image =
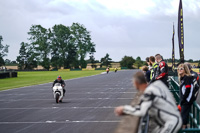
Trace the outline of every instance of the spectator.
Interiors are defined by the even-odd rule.
[[[187,65],[191,74],[197,81],[198,85],[200,85],[200,81],[199,76],[197,73],[192,70],[192,67],[190,63],[186,62],[185,64]]]
[[[167,87],[160,81],[156,81],[148,86],[145,78],[143,73],[141,72],[137,72],[134,76],[133,81],[134,85],[138,90],[143,92],[143,94],[140,98],[140,104],[133,106],[128,105],[122,106],[117,107],[115,110],[115,114],[117,115],[121,115],[125,114],[130,115],[140,116],[142,117],[149,113],[150,117],[151,118],[156,122],[158,126],[151,132],[153,133],[165,133],[163,132],[170,133],[177,133],[181,127],[182,126],[182,122],[180,114],[177,108],[176,104],[172,95],[169,91]]]
[[[192,99],[192,94],[193,89],[191,89],[192,82],[192,78],[189,70],[187,66],[188,65],[182,64],[181,63],[178,67],[178,75],[180,83],[180,99],[181,111],[181,115],[183,120],[183,124],[182,128],[184,129],[187,128],[188,121],[189,117],[189,113],[193,102]]]
[[[144,72],[146,80],[148,81],[146,82],[150,82],[150,78],[151,72],[148,68],[147,66],[143,66],[142,69],[143,73]]]
[[[149,70],[153,69],[152,68],[152,65],[149,60],[149,56],[148,58],[147,56],[146,61],[148,65]]]
[[[151,81],[153,79],[154,81],[155,77],[155,73],[157,70],[158,65],[155,61],[155,57],[154,56],[150,56],[149,60],[152,65],[151,73],[150,78]]]
[[[156,80],[160,80],[168,87],[169,87],[168,82],[168,67],[167,62],[166,64],[164,60],[163,60],[161,55],[159,54],[158,53],[155,57],[155,59],[158,64],[157,70],[156,70],[154,82]]]

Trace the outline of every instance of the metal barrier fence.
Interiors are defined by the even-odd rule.
[[[189,119],[190,128],[186,129],[180,131],[180,133],[200,133],[200,107],[195,101],[192,106],[192,108],[189,115],[190,118]],[[173,77],[171,77],[170,80],[170,90],[174,96],[175,99],[178,105],[180,103],[179,88],[179,84],[175,81]]]
[[[141,121],[140,124],[140,128],[138,132],[139,133],[148,133],[149,127],[149,114],[148,113],[139,121]],[[140,129],[141,129],[141,130],[140,131]]]

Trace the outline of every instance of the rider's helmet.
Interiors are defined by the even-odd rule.
[[[57,79],[58,80],[60,81],[62,79],[61,76],[58,76]]]

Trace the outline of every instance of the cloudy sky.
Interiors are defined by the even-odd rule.
[[[160,53],[166,58],[171,58],[171,49],[172,27],[174,22],[176,31],[177,33],[177,20],[179,0],[0,0],[0,35],[2,35],[4,39],[3,44],[7,44],[10,45],[8,56],[6,58],[13,60],[15,60],[18,54],[21,42],[24,41],[26,42],[28,37],[27,33],[31,25],[35,24],[39,24],[46,28],[49,28],[56,24],[62,24],[69,26],[74,22],[82,23],[91,33],[93,42],[96,44],[96,52],[95,56],[97,60],[109,53],[113,61],[119,61],[124,55],[136,57],[141,56],[143,60],[148,56]],[[200,59],[200,0],[183,0],[184,27],[185,37],[185,59]],[[175,46],[176,53],[175,57],[179,59],[178,41],[177,34],[175,34]]]

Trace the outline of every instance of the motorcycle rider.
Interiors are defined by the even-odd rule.
[[[64,80],[62,80],[61,76],[56,77],[58,78],[53,82],[53,85],[52,86],[53,88],[56,83],[60,83],[63,88],[63,95],[65,95],[66,90],[64,89],[66,88],[64,88],[66,84],[65,84]]]
[[[155,80],[154,78],[153,82],[156,80],[160,80],[168,87],[169,87],[168,82],[168,70],[169,72],[168,68],[169,70],[167,63],[163,60],[161,55],[159,54],[158,53],[155,57],[155,59],[158,64],[158,65],[155,75]]]
[[[118,69],[117,68],[116,66],[115,68],[115,73],[116,73]]]
[[[164,83],[160,81],[161,80],[156,81],[148,86],[144,75],[142,71],[138,72],[134,75],[133,80],[134,85],[138,91],[144,92],[143,93],[143,94],[140,98],[140,102],[138,105],[132,106],[130,105],[120,106],[115,109],[115,114],[117,115],[121,115],[125,114],[128,115],[132,115],[144,117],[148,112],[151,120],[152,119],[156,122],[158,126],[151,132],[154,133],[177,133],[181,127],[182,125],[182,119],[177,107],[177,106],[172,95],[169,90]]]
[[[106,70],[107,74],[108,74],[110,69],[109,66]]]

